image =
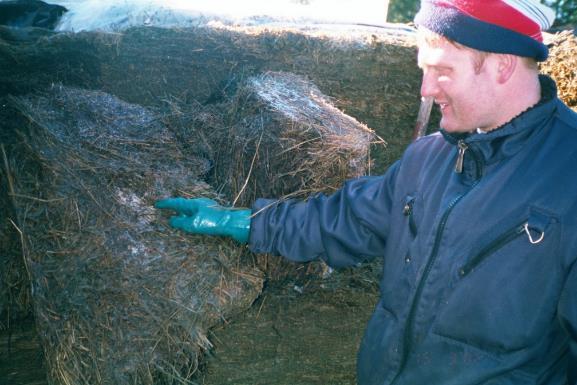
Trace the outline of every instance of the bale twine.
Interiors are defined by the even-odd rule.
[[[572,31],[564,31],[550,37],[550,48],[549,59],[540,65],[542,72],[551,76],[557,83],[559,97],[570,107],[577,112],[577,38]]]
[[[176,194],[201,195],[221,199],[209,186],[198,180],[207,170],[206,159],[183,154],[175,138],[161,123],[159,118],[144,108],[126,103],[106,93],[63,87],[55,87],[46,94],[10,98],[11,105],[29,124],[18,128],[22,146],[8,155],[18,231],[22,234],[22,247],[31,280],[35,316],[45,354],[49,376],[55,384],[188,384],[198,366],[199,354],[211,345],[206,336],[208,328],[234,313],[249,306],[262,288],[262,278],[259,271],[241,261],[244,250],[223,239],[186,235],[171,230],[152,204],[158,198]],[[22,168],[18,166],[24,160],[37,166]]]

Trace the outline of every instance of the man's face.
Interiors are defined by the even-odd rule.
[[[435,102],[440,108],[442,115],[440,126],[448,132],[468,132],[478,129],[489,130],[495,128],[495,100],[494,95],[495,79],[487,67],[493,64],[486,61],[479,66],[479,57],[475,66],[475,53],[468,49],[458,47],[445,40],[439,40],[432,44],[425,42],[419,44],[418,64],[423,72],[421,95],[425,97],[433,97]]]

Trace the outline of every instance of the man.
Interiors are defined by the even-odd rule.
[[[353,265],[374,257],[384,257],[381,298],[368,325],[358,354],[358,383],[362,385],[415,384],[577,384],[577,218],[577,116],[557,98],[555,84],[550,78],[538,75],[536,62],[546,59],[548,53],[540,32],[552,24],[552,11],[531,0],[484,1],[478,0],[425,0],[414,21],[420,27],[418,65],[423,69],[422,96],[433,98],[442,111],[441,132],[416,140],[384,175],[348,181],[341,190],[330,196],[316,196],[304,202],[290,201],[271,205],[269,200],[258,200],[251,210],[230,211],[205,200],[167,199],[156,206],[176,210],[181,215],[170,220],[173,225],[186,231],[230,235],[248,244],[253,251],[279,254],[297,262],[321,258],[334,267]]]

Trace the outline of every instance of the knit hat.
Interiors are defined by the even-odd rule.
[[[533,58],[539,61],[547,60],[548,48],[543,43],[542,30],[547,30],[553,23],[555,16],[554,11],[535,0],[421,0],[421,8],[414,20],[415,24],[437,33],[468,47],[487,52],[504,53]]]

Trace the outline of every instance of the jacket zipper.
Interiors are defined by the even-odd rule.
[[[467,142],[466,144],[462,139],[458,141],[457,145],[458,149],[458,153],[455,166],[455,172],[458,173],[462,173],[463,171],[464,157],[465,153],[468,148]]]
[[[459,275],[464,276],[468,274],[487,257],[495,252],[524,233],[527,221],[525,221],[504,233],[496,239],[483,249],[477,254],[467,263],[459,270]]]
[[[408,217],[409,228],[411,233],[413,237],[415,237],[417,233],[417,229],[413,213],[413,209],[415,200],[415,198],[411,198],[411,199],[407,201],[403,209],[403,214]]]
[[[442,217],[436,232],[432,253],[428,260],[423,273],[416,290],[407,319],[406,327],[403,337],[403,355],[397,373],[390,384],[394,384],[402,372],[407,362],[410,350],[411,350],[411,337],[413,333],[415,313],[426,281],[439,252],[441,238],[449,216],[453,209],[460,201],[467,194],[478,184],[479,179],[472,184],[468,190],[453,199],[447,207]]]

